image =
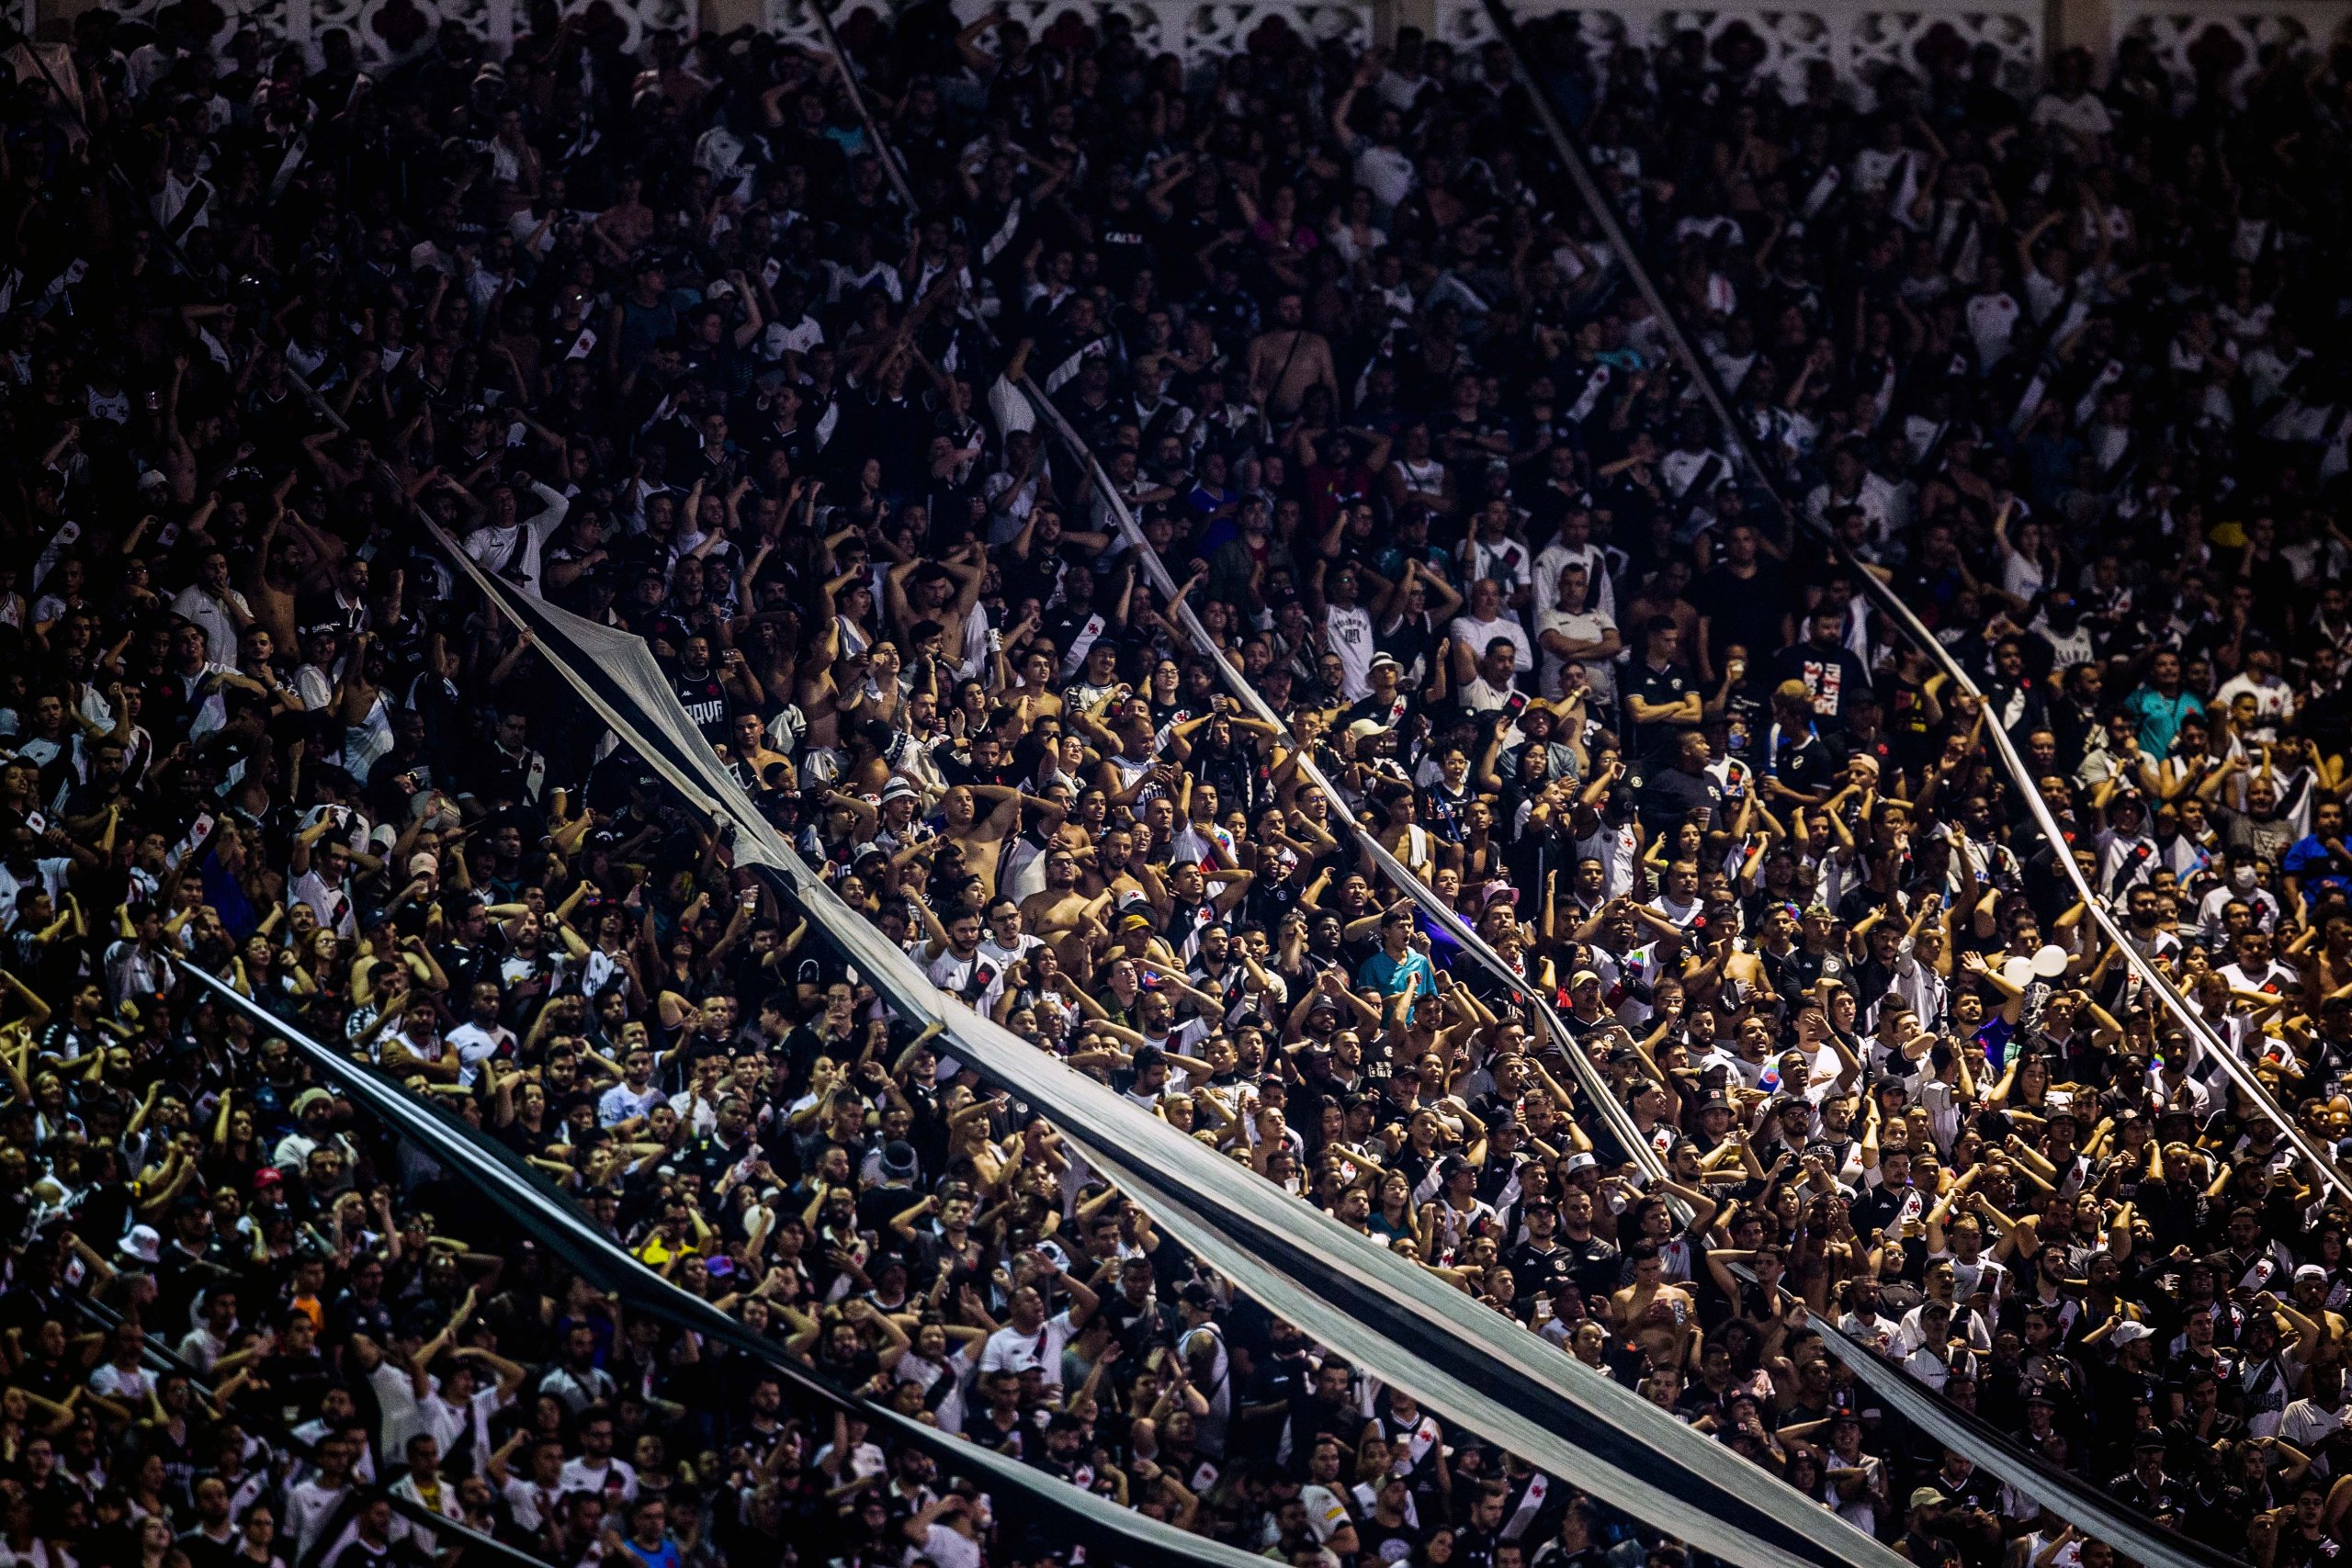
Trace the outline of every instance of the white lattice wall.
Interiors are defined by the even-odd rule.
[[[1150,55],[1172,53],[1193,66],[1243,48],[1261,27],[1275,21],[1313,42],[1334,38],[1360,47],[1374,41],[1372,6],[1353,0],[1103,0],[1099,4],[1080,4],[1073,0],[1006,0],[1003,8],[1037,36],[1070,14],[1091,23],[1104,12],[1116,11],[1130,21],[1139,48]],[[954,10],[967,22],[995,8],[994,0],[956,0]],[[770,0],[771,6],[807,3],[803,0]]]
[[[2237,46],[2233,85],[2241,89],[2256,72],[2267,51],[2281,47],[2304,56],[2323,51],[2352,23],[2352,0],[2199,0],[2194,6],[2156,0],[2115,0],[2114,12],[2118,42],[2130,36],[2146,39],[2175,79],[2185,86],[2195,80],[2192,52],[2209,33],[2217,32]]]
[[[1848,80],[1866,84],[1889,64],[1917,69],[1917,46],[1934,28],[1950,27],[1966,45],[1991,42],[2010,63],[2016,87],[2038,78],[2045,47],[2044,0],[1959,0],[1953,5],[1889,8],[1885,0],[1808,0],[1797,6],[1699,11],[1637,3],[1591,10],[1573,0],[1518,0],[1522,15],[1570,14],[1597,57],[1624,43],[1653,49],[1681,29],[1695,27],[1712,37],[1736,22],[1749,27],[1767,50],[1766,66],[1793,90],[1812,61],[1826,61]],[[1279,22],[1313,42],[1333,38],[1359,47],[1374,40],[1372,0],[1006,0],[1008,11],[1039,35],[1071,13],[1091,23],[1114,7],[1130,21],[1140,47],[1151,54],[1171,53],[1196,68],[1245,45],[1262,26]],[[328,27],[349,28],[368,62],[378,67],[426,43],[444,19],[458,20],[499,51],[513,41],[524,0],[222,0],[231,23],[218,41],[223,47],[240,28],[255,27],[269,42],[311,42]],[[2180,80],[2191,80],[2190,50],[2211,29],[2242,45],[2241,84],[2269,48],[2321,51],[2352,21],[2352,0],[2112,0],[2117,39],[2144,37]],[[655,29],[694,30],[700,24],[701,0],[563,0],[566,13],[609,10],[624,21],[632,48]],[[1435,34],[1459,49],[1475,48],[1492,35],[1481,0],[1435,0]],[[808,0],[759,0],[763,26],[777,35],[813,44],[820,36]],[[118,15],[148,17],[165,0],[105,0]],[[956,0],[956,10],[968,20],[990,8],[992,0]],[[888,0],[832,0],[839,15]]]
[[[273,44],[292,41],[313,45],[321,33],[334,27],[346,29],[356,41],[363,62],[376,68],[402,58],[429,43],[443,21],[458,20],[501,54],[513,42],[523,16],[524,0],[221,0],[230,23],[215,43],[223,49],[237,31],[251,26]],[[700,0],[563,0],[560,9],[569,16],[608,10],[623,22],[629,49],[638,49],[651,32],[665,29],[693,32],[700,26]],[[136,18],[150,16],[164,0],[106,0],[117,14]]]
[[[1695,28],[1712,39],[1727,27],[1743,23],[1765,46],[1764,71],[1777,75],[1791,94],[1800,90],[1805,71],[1815,61],[1826,61],[1842,78],[1868,83],[1890,64],[1917,72],[1916,46],[1933,28],[1949,27],[1968,48],[1988,41],[2000,51],[2020,87],[2039,75],[2043,51],[2044,27],[2042,0],[1979,0],[1948,8],[1884,9],[1873,5],[1842,6],[1816,3],[1791,8],[1748,8],[1706,11],[1634,6],[1595,11],[1564,0],[1535,0],[1516,9],[1526,16],[1571,15],[1596,61],[1623,44],[1654,50],[1678,32]],[[1437,35],[1459,48],[1476,47],[1494,35],[1480,0],[1439,0]]]

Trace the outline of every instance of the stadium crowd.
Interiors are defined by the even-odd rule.
[[[830,57],[750,30],[684,39],[533,0],[503,59],[454,21],[368,70],[345,32],[280,49],[198,0],[133,21],[93,6],[0,97],[0,1568],[351,1568],[486,1551],[417,1523],[439,1513],[560,1568],[1065,1563],[1046,1522],[588,1287],[181,970],[197,965],[501,1138],[650,1269],[711,1300],[826,1378],[1131,1508],[1297,1567],[1681,1568],[1684,1549],[1329,1355],[1197,1263],[752,879],[431,546],[420,507],[489,572],[649,640],[687,712],[768,816],[938,987],[1490,1306],[1497,1334],[1542,1334],[1921,1564],[2108,1568],[2115,1554],[1891,1416],[1822,1347],[1829,1322],[2058,1467],[2256,1568],[2334,1562],[2352,1537],[2347,1207],[2087,920],[2057,857],[2072,857],[2200,1020],[2326,1150],[2352,1145],[2352,854],[2346,850],[2347,310],[2343,164],[2352,54],[2199,44],[2177,80],[2143,41],[2036,77],[1939,27],[1869,82],[1775,69],[1744,24],[1591,49],[1567,20],[1531,25],[1530,49],[1766,468],[1744,467],[1544,141],[1500,47],[1314,45],[1273,21],[1214,62],[1148,54],[1122,12],[844,24],[912,210]],[[1236,706],[1121,533],[1113,493],[1282,725]],[[1378,873],[1351,820],[1432,886],[1514,968],[1487,972]],[[1849,558],[1907,601],[1985,694],[1972,699],[1869,606]],[[1569,1054],[1589,1059],[1671,1174],[1652,1184],[1596,1113]],[[1985,740],[2011,737],[2066,839],[2046,842]],[[1024,371],[1103,462],[1098,484],[1018,392]]]

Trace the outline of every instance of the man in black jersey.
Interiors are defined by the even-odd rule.
[[[1563,1287],[1574,1284],[1578,1260],[1576,1254],[1560,1240],[1558,1209],[1553,1199],[1530,1199],[1521,1209],[1527,1237],[1507,1254],[1507,1261],[1521,1302],[1541,1296],[1555,1296]]]
[[[1632,721],[1630,750],[1651,766],[1662,766],[1673,760],[1682,734],[1699,729],[1703,718],[1703,698],[1680,663],[1680,632],[1671,618],[1654,615],[1643,627],[1643,658],[1627,674],[1624,688],[1628,715]]]
[[[731,648],[715,663],[709,640],[699,633],[685,637],[673,684],[682,706],[713,745],[726,745],[730,739],[729,702],[755,707],[763,701],[760,685],[745,666],[740,650]]]

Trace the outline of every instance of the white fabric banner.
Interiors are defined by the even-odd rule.
[[[1315,1208],[1295,1199],[938,990],[906,954],[837,897],[753,809],[682,708],[641,638],[559,609],[481,573],[436,527],[436,539],[481,590],[533,636],[539,651],[639,755],[701,812],[733,828],[736,863],[765,869],[904,1016],[940,1022],[961,1057],[1035,1107],[1174,1236],[1312,1337],[1542,1469],[1700,1549],[1754,1568],[1841,1563],[1855,1568],[1895,1568],[1895,1553],[1653,1404]],[[1285,1269],[1236,1237],[1292,1253]]]

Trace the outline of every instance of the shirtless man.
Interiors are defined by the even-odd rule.
[[[1272,417],[1288,416],[1296,412],[1307,390],[1317,384],[1329,388],[1336,397],[1339,387],[1329,344],[1322,335],[1304,329],[1304,298],[1295,291],[1284,291],[1276,301],[1277,325],[1255,337],[1247,351],[1247,371],[1251,397]]]
[[[765,727],[756,712],[737,712],[732,720],[732,754],[745,788],[755,796],[769,787],[771,769],[782,768],[782,773],[775,777],[775,787],[789,790],[797,788],[797,773],[789,755],[769,749]]]
[[[1687,1337],[1696,1328],[1695,1305],[1688,1291],[1661,1278],[1662,1262],[1654,1243],[1637,1243],[1628,1253],[1634,1270],[1633,1282],[1611,1294],[1609,1305],[1610,1323],[1618,1334],[1630,1335],[1657,1366],[1681,1366]]]
[[[1141,823],[1105,830],[1098,843],[1095,875],[1102,880],[1102,886],[1117,900],[1135,893],[1155,907],[1164,907],[1171,899],[1157,869],[1150,862],[1150,829]]]
[[[943,655],[960,675],[973,674],[965,656],[967,620],[974,611],[986,572],[985,561],[972,559],[980,547],[972,542],[935,564],[919,557],[898,563],[885,576],[886,604],[892,622],[910,648],[917,639],[913,631],[922,621],[937,622]]]
[[[1003,665],[1001,683],[1003,694],[1032,720],[1064,716],[1065,701],[1055,686],[1057,669],[1055,659],[1043,649],[1033,649],[1023,656],[1017,676],[1009,674],[1010,667]],[[1000,652],[997,657],[1001,661],[1004,656]]]
[[[1091,896],[1080,888],[1078,856],[1068,847],[1057,844],[1046,852],[1046,888],[1021,901],[1020,913],[1024,929],[1051,944],[1091,922],[1099,923],[1110,908],[1114,896],[1108,888]]]
[[[300,647],[298,608],[301,595],[314,592],[322,579],[332,580],[331,565],[322,560],[318,534],[288,508],[265,526],[261,552],[248,567],[242,584],[255,620],[270,632],[274,645],[288,649]],[[281,503],[294,479],[290,474],[274,499]]]
[[[941,803],[944,824],[943,835],[961,848],[965,871],[980,876],[991,896],[997,891],[997,873],[1005,843],[1019,824],[1021,807],[1026,805],[1048,816],[1057,824],[1067,811],[1055,802],[1029,795],[1008,786],[960,784],[949,788]],[[985,817],[978,808],[982,799],[992,803]]]
[[[802,743],[808,750],[833,750],[841,747],[844,718],[853,721],[865,716],[865,685],[870,668],[870,654],[865,650],[842,652],[836,622],[829,643],[821,638],[812,655],[800,663],[793,699],[807,722]]]

